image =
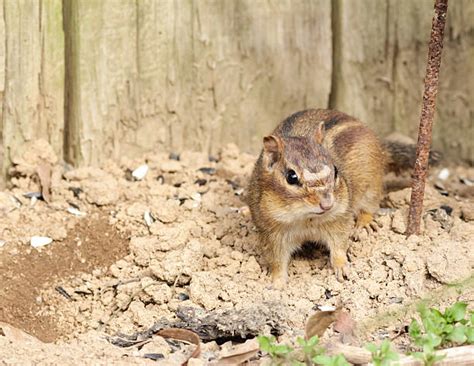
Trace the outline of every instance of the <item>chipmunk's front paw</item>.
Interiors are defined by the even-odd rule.
[[[338,252],[340,253],[335,253],[333,256],[331,253],[331,263],[333,270],[334,268],[335,275],[338,281],[340,282],[344,282],[344,280],[348,278],[349,274],[349,264],[347,260],[347,257],[345,252]]]
[[[379,227],[377,223],[373,219],[373,215],[369,213],[361,211],[358,216],[356,220],[356,224],[354,229],[351,234],[351,238],[355,241],[360,241],[372,234],[378,231]]]

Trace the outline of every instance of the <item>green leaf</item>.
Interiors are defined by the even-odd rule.
[[[275,345],[273,348],[273,352],[277,355],[285,355],[293,351],[293,350],[290,346],[283,344],[281,345]]]
[[[466,328],[466,332],[465,333],[467,338],[467,342],[470,344],[474,344],[474,327],[472,326]]]
[[[312,360],[315,363],[320,365],[327,366],[332,365],[331,360],[332,362],[331,357],[324,355],[320,355],[313,357]]]
[[[416,352],[412,353],[412,356],[418,359],[423,360],[425,359],[425,354],[421,352]]]
[[[424,345],[422,346],[427,346],[432,349],[433,349],[440,345],[442,340],[438,335],[432,333],[428,333],[424,339],[425,339]]]
[[[461,320],[464,319],[466,312],[467,307],[467,303],[461,302],[456,302],[452,307],[448,308],[445,312],[447,319],[448,317],[452,319],[456,322]]]
[[[390,351],[390,341],[386,339],[381,343],[380,349],[382,354],[385,354]]]
[[[319,355],[315,357],[312,359],[313,363],[314,363],[325,366],[350,366],[345,357],[341,354],[334,356]]]
[[[318,336],[314,336],[312,337],[307,341],[307,345],[312,347],[316,346],[319,342],[319,340]]]
[[[413,319],[409,327],[409,334],[411,338],[415,341],[419,339],[421,335],[421,329],[419,323],[414,319]]]
[[[391,360],[395,361],[399,360],[399,354],[395,352],[391,351],[390,352],[389,351],[385,357],[386,360]]]
[[[272,335],[271,337],[265,336],[258,336],[257,339],[258,340],[260,349],[265,352],[270,353],[271,348],[272,344],[275,340],[275,339]]]
[[[461,344],[465,343],[467,339],[465,326],[461,325],[458,325],[458,326],[454,328],[452,332],[448,335],[448,340],[455,343]]]
[[[369,343],[365,345],[365,348],[370,352],[373,354],[377,352],[377,348],[375,344],[371,343]]]

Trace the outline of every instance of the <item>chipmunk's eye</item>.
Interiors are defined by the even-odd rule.
[[[336,180],[338,177],[338,169],[335,165],[334,168],[334,176]]]
[[[297,175],[295,171],[293,170],[288,170],[286,175],[286,179],[287,181],[290,185],[294,185],[299,183],[299,180]]]

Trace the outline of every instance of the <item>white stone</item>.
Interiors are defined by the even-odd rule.
[[[144,178],[148,172],[149,168],[148,165],[144,164],[135,169],[132,173],[132,175],[136,180],[140,180],[144,179]]]
[[[30,242],[32,247],[36,248],[51,244],[53,240],[54,239],[52,239],[48,237],[36,236],[32,236]]]

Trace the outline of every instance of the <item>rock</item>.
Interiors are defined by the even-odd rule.
[[[182,171],[183,168],[181,163],[179,161],[175,160],[170,160],[168,161],[164,161],[161,165],[160,170],[167,173],[174,173]]]
[[[474,221],[474,205],[467,203],[466,203],[461,206],[461,216],[464,221],[469,222]]]
[[[433,249],[427,259],[427,268],[429,273],[440,282],[446,284],[455,283],[469,277],[472,273],[474,262],[474,258],[470,257],[471,249],[468,245],[466,246],[459,242],[453,241],[440,240],[433,243]]]
[[[392,226],[391,226],[393,231],[399,234],[404,234],[406,231],[407,216],[406,218],[407,211],[403,209],[401,209],[394,212],[392,220]]]
[[[155,304],[159,305],[167,303],[171,299],[172,295],[172,291],[170,287],[165,283],[156,283],[151,277],[146,277],[141,280],[142,289],[143,288],[145,293],[151,296]]]
[[[36,236],[32,236],[34,237],[31,237],[30,243],[32,247],[36,248],[48,245],[52,243],[53,241],[53,239],[48,237]]]
[[[117,180],[112,176],[106,175],[96,180],[87,180],[83,182],[82,188],[86,195],[87,202],[101,206],[115,204],[119,198],[119,188]]]
[[[138,181],[143,180],[147,174],[149,169],[148,165],[144,164],[135,169],[132,173],[133,178],[134,178]]]
[[[203,258],[203,252],[201,243],[199,241],[192,239],[183,250],[176,250],[166,253],[163,259],[159,260],[152,260],[150,267],[151,271],[155,276],[171,285],[177,281],[177,284],[184,285],[189,283],[194,272],[198,271],[201,267]]]
[[[203,271],[194,273],[191,283],[189,287],[189,291],[190,299],[194,302],[198,304],[203,306],[207,310],[212,310],[218,307],[219,303],[220,303],[218,298],[221,291],[221,285],[217,274],[212,272]]]
[[[160,221],[164,223],[171,223],[177,220],[180,213],[179,204],[179,200],[170,199],[164,202],[161,200],[153,203],[153,212],[156,218]]]

